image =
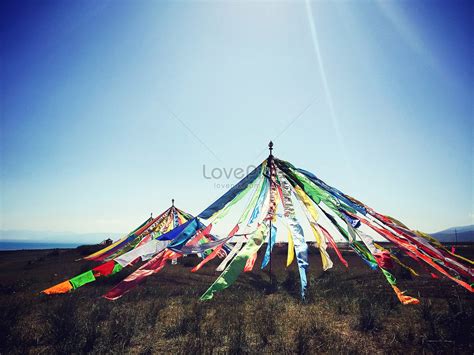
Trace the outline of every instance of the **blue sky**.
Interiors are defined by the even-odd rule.
[[[202,170],[242,168],[257,164],[266,157],[265,147],[271,138],[275,143],[275,155],[309,171],[382,213],[396,217],[413,228],[432,232],[452,226],[473,224],[474,202],[473,128],[472,5],[461,1],[345,1],[306,2],[302,1],[187,2],[123,1],[14,1],[2,3],[1,134],[1,230],[18,229],[80,233],[128,231],[152,213],[159,214],[175,197],[177,206],[196,215],[227,190],[216,185],[237,182],[237,178],[205,179]]]

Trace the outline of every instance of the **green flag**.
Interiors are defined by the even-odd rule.
[[[92,270],[90,270],[77,276],[69,280],[72,285],[74,289],[76,289],[84,285],[85,284],[95,281],[95,278]]]
[[[244,270],[247,260],[255,253],[259,250],[262,245],[264,240],[268,233],[268,226],[263,222],[254,233],[253,235],[239,253],[235,257],[232,261],[213,284],[210,287],[200,298],[202,300],[209,300],[213,298],[213,294],[226,288],[227,288],[235,282],[240,273]]]

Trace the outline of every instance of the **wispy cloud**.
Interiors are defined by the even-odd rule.
[[[345,146],[340,127],[339,120],[335,110],[333,97],[329,86],[327,76],[321,51],[316,27],[310,0],[305,1],[307,15],[313,44],[313,48],[315,53],[318,65],[319,72],[322,80],[323,89],[329,109],[330,117],[332,121],[337,139],[337,144],[341,147],[343,155],[344,155],[343,159],[349,171],[351,171],[349,163],[346,152]]]

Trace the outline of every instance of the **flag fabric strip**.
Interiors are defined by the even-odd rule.
[[[268,264],[270,260],[270,255],[274,246],[276,238],[277,228],[274,224],[273,224],[270,231],[266,250],[263,261],[262,262],[261,268],[264,269]]]
[[[306,273],[309,266],[308,255],[308,247],[306,243],[303,230],[301,226],[297,221],[292,198],[292,187],[281,171],[277,170],[277,175],[279,178],[281,188],[282,202],[287,225],[289,226],[292,237],[292,242],[296,257],[300,279],[300,295],[304,300],[307,287],[307,278]],[[290,257],[287,257],[287,266],[289,261]],[[291,248],[289,244],[287,248]]]
[[[305,213],[309,222],[314,235],[315,236],[317,245],[320,252],[321,257],[323,266],[323,270],[327,270],[333,267],[333,263],[327,251],[327,245],[325,236],[321,234],[318,228],[317,224],[318,214],[311,201],[305,193],[298,185],[293,187],[295,195],[300,202],[304,205],[303,210]]]
[[[170,241],[152,240],[147,243],[139,247],[134,249],[127,253],[120,256],[115,259],[115,262],[119,263],[123,267],[124,267],[130,264],[137,259],[140,258],[143,260],[149,260],[150,256],[154,255],[163,250],[169,245]]]
[[[263,243],[263,241],[267,234],[268,226],[263,222],[254,234],[217,279],[201,297],[200,300],[209,300],[213,298],[213,294],[226,288],[233,284],[239,275],[244,269],[248,258],[249,258],[259,250]]]
[[[121,282],[104,295],[103,297],[110,300],[115,300],[121,297],[126,293],[144,281],[148,277],[158,272],[165,266],[167,261],[172,258],[176,258],[180,256],[179,254],[173,252],[168,250],[164,250],[158,254],[152,259],[131,274],[127,277]]]
[[[72,284],[67,280],[49,288],[42,291],[41,292],[45,294],[51,295],[52,294],[61,294],[66,293],[72,290],[73,288]]]
[[[117,245],[127,238],[127,237],[131,235],[148,223],[150,222],[151,218],[149,218],[139,226],[124,237],[115,242],[108,246],[83,258],[84,259],[89,260],[93,260],[94,258],[99,256],[113,248],[113,247]]]
[[[219,243],[209,255],[190,271],[195,272],[199,270],[200,268],[213,259],[222,251],[224,246],[227,241],[231,239],[238,230],[238,225],[234,227],[234,228],[226,239],[217,241],[219,242]]]
[[[74,289],[78,288],[88,283],[95,281],[95,279],[94,274],[92,270],[89,270],[69,280]]]
[[[240,250],[242,248],[243,244],[243,240],[238,242],[237,242],[221,263],[216,270],[216,271],[221,272],[225,269],[227,265]]]

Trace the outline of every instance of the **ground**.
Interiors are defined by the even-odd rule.
[[[276,248],[272,261],[276,290],[269,292],[269,272],[260,270],[261,254],[253,272],[242,274],[237,283],[205,303],[198,298],[217,277],[215,261],[195,274],[189,271],[199,260],[193,257],[184,258],[178,265],[167,265],[165,269],[117,301],[110,301],[99,297],[133,270],[128,269],[64,295],[48,296],[38,294],[41,290],[89,269],[94,263],[77,260],[84,249],[0,252],[0,353],[153,353],[387,353],[474,353],[474,297],[465,289],[444,278],[434,280],[426,273],[414,278],[399,269],[395,271],[401,289],[420,299],[421,305],[405,306],[400,304],[380,272],[371,270],[355,255],[347,251],[343,253],[349,263],[349,270],[340,264],[334,254],[335,268],[322,273],[320,259],[315,250],[311,250],[308,297],[303,303],[299,298],[299,279],[296,266],[285,267],[286,247]],[[473,258],[473,246],[458,249],[461,254]]]

